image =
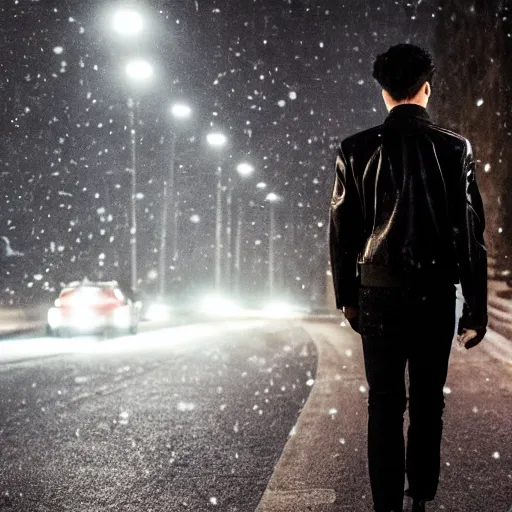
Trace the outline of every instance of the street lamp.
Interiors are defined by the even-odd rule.
[[[243,209],[243,205],[239,197],[237,207],[237,231],[235,241],[235,261],[234,265],[235,271],[235,280],[236,289],[239,290],[240,274],[241,250],[241,243],[243,219],[244,212]],[[227,276],[228,280],[231,280],[231,273],[232,265],[231,261],[232,235],[232,202],[233,186],[230,180],[228,185],[227,206],[228,217],[227,222],[227,228],[226,232],[227,236],[227,240],[228,256],[226,261],[227,269]],[[246,162],[242,162],[237,167],[238,174],[243,178],[249,178],[254,172],[254,167],[250,164]]]
[[[131,143],[131,220],[130,233],[131,259],[131,287],[134,292],[137,288],[138,284],[137,273],[137,184],[136,173],[137,147],[135,112],[135,103],[132,92],[128,98],[127,104],[129,111],[130,139]],[[141,14],[133,9],[126,8],[124,9],[118,9],[113,15],[111,19],[111,26],[113,31],[124,37],[130,37],[135,38],[142,32],[144,23]],[[140,58],[131,60],[125,65],[125,74],[132,84],[140,84],[150,79],[153,74],[153,67],[146,61]]]
[[[275,235],[276,230],[275,207],[276,203],[282,199],[277,194],[273,193],[269,193],[266,197],[266,201],[270,203],[270,223],[269,246],[269,263],[268,267],[269,275],[268,273],[269,295],[272,297],[274,293],[274,283],[275,261],[275,246],[274,246],[276,234]]]
[[[137,270],[137,171],[136,167],[137,153],[137,144],[135,114],[135,102],[130,95],[127,102],[129,110],[129,117],[131,141],[131,158],[132,162],[131,171],[132,178],[131,189],[131,226],[130,230],[131,260],[131,284],[132,290],[136,290],[138,285]],[[137,59],[127,63],[125,70],[128,77],[133,82],[139,83],[147,80],[152,76],[153,72],[152,66],[148,62],[141,59]]]
[[[121,35],[126,36],[132,36],[137,34],[141,32],[143,27],[143,21],[141,16],[138,12],[131,10],[124,10],[124,9],[116,12],[113,17],[113,27],[115,31]]]
[[[237,170],[239,174],[243,177],[248,177],[253,174],[254,170],[253,166],[249,164],[244,162],[245,163],[241,163],[237,166]]]
[[[126,73],[130,79],[136,82],[143,82],[147,80],[152,77],[153,73],[153,68],[150,63],[143,59],[135,59],[128,62],[125,69]]]
[[[217,148],[224,146],[227,141],[227,138],[221,133],[211,133],[207,135],[207,140],[208,144],[214,147],[219,147]]]
[[[218,293],[220,291],[221,281],[221,255],[222,233],[222,167],[218,165],[217,172],[216,210],[215,250],[215,288]],[[221,133],[215,132],[207,135],[207,143],[214,148],[220,149],[226,144],[227,138]]]
[[[173,259],[176,259],[177,249],[177,235],[178,229],[177,222],[177,218],[178,211],[176,203],[177,194],[175,192],[175,159],[177,139],[177,130],[173,128],[171,138],[170,161],[168,177],[164,181],[163,191],[160,245],[160,251],[159,255],[160,263],[160,298],[164,298],[165,292],[167,261],[167,248],[168,212],[170,202],[172,210],[172,247]],[[177,119],[184,120],[190,117],[192,110],[187,105],[180,103],[176,103],[171,106],[170,111],[171,115]]]
[[[178,119],[187,119],[190,117],[191,113],[192,112],[190,107],[184,104],[178,103],[177,104],[173,104],[171,108],[171,112],[174,117]]]

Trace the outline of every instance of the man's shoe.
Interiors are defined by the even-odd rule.
[[[426,501],[424,500],[414,500],[413,503],[411,512],[426,512],[426,507],[425,509],[426,503]]]

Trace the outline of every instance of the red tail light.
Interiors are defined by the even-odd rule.
[[[65,308],[78,308],[83,307],[90,308],[113,309],[122,306],[122,301],[115,297],[114,291],[104,290],[75,290],[62,294],[60,298],[55,301],[55,306]]]

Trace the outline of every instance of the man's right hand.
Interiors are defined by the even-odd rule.
[[[459,344],[467,349],[473,348],[480,343],[485,335],[485,332],[479,334],[476,330],[463,328],[463,333],[457,336]]]
[[[459,344],[467,349],[473,348],[481,342],[485,335],[487,330],[486,326],[480,327],[473,322],[467,303],[464,303],[462,314],[458,322],[457,331]],[[469,328],[471,326],[474,328]]]

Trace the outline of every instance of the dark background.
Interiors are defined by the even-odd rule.
[[[243,291],[254,296],[265,294],[268,257],[268,205],[263,198],[272,190],[283,198],[277,206],[277,291],[314,304],[324,303],[327,261],[327,216],[336,144],[348,134],[381,123],[386,113],[377,84],[370,75],[376,55],[399,41],[425,45],[435,53],[439,72],[430,111],[436,121],[471,138],[479,161],[477,173],[487,212],[489,253],[500,268],[509,269],[512,203],[509,196],[510,182],[512,103],[511,27],[509,2],[496,0],[467,2],[457,0],[371,1],[266,0],[222,1],[183,0],[124,3],[74,0],[48,1],[3,1],[0,10],[0,131],[0,232],[22,256],[8,257],[5,241],[0,242],[2,253],[0,301],[4,304],[26,304],[54,295],[62,282],[83,277],[129,279],[130,142],[127,99],[133,93],[123,77],[125,59],[135,54],[149,59],[156,69],[152,84],[138,93],[137,131],[139,191],[145,196],[139,201],[139,272],[142,290],[157,290],[150,271],[157,271],[163,181],[169,165],[171,129],[179,129],[177,186],[179,221],[178,257],[170,272],[169,287],[173,294],[183,297],[212,285],[215,212],[215,167],[221,163],[225,177],[236,181],[236,164],[245,159],[257,168],[256,176],[237,185],[236,195],[247,207],[243,244]],[[114,36],[108,14],[118,6],[139,8],[147,23],[144,35],[133,44]],[[180,128],[173,128],[168,106],[176,100],[186,101],[194,110],[193,118]],[[230,142],[218,158],[205,142],[206,134],[214,128],[226,133]],[[256,190],[258,180],[268,183],[266,192]],[[195,213],[202,219],[197,226],[188,220]]]

